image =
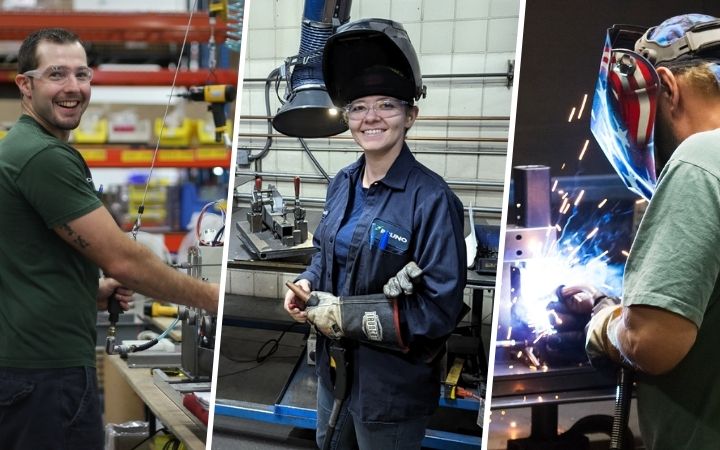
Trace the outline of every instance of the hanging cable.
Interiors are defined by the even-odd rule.
[[[172,100],[186,44],[194,12],[198,1],[194,0],[189,16],[185,32],[172,82],[168,99],[161,124],[151,162],[150,169],[146,182],[142,199],[140,204],[135,222],[132,229],[132,237],[137,242],[137,235],[141,226],[141,219],[144,212],[145,203],[150,183],[156,162],[160,144],[165,128],[165,121],[167,117]]]

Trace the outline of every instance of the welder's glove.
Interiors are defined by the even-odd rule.
[[[404,266],[397,274],[389,279],[383,288],[383,292],[387,298],[398,298],[401,294],[410,295],[414,293],[414,283],[418,282],[423,272],[422,270],[415,262],[411,261]]]
[[[384,294],[344,297],[338,297],[326,292],[312,291],[306,305],[307,319],[324,335],[333,339],[347,338],[391,349],[406,352],[407,348],[403,343],[400,330],[398,308],[395,300],[387,298]]]
[[[568,286],[560,285],[556,291],[556,299],[548,303],[546,307],[550,322],[556,332],[545,339],[541,349],[542,358],[553,364],[572,364],[586,361],[585,345],[586,339],[585,328],[591,318],[594,305],[598,300],[606,297],[603,293],[591,286]]]
[[[594,307],[591,319],[586,328],[586,336],[585,349],[588,357],[592,365],[597,368],[601,368],[621,364],[623,359],[618,349],[619,345],[617,341],[617,328],[620,324],[622,319],[622,307],[619,303],[619,299],[605,296],[599,299]]]

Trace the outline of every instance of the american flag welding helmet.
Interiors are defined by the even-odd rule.
[[[653,65],[641,55],[628,48],[634,48],[634,43],[642,34],[642,29],[628,26],[615,26],[608,31],[602,57],[591,113],[591,131],[608,160],[630,190],[648,199],[652,196],[656,183],[653,137],[657,99],[660,87],[659,77]]]
[[[616,25],[608,30],[592,107],[591,130],[607,158],[630,190],[648,199],[653,195],[656,182],[653,139],[656,107],[660,86],[655,66],[679,67],[696,65],[703,61],[709,62],[709,68],[720,83],[720,20],[711,16],[699,14],[687,14],[667,19],[658,26],[647,29],[628,25]]]

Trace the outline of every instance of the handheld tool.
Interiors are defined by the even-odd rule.
[[[176,95],[193,101],[204,101],[208,103],[208,110],[212,112],[215,128],[215,142],[222,142],[222,135],[227,131],[226,120],[225,105],[235,100],[236,96],[236,87],[232,85],[216,85],[194,86],[190,87],[187,92]]]
[[[333,341],[329,347],[331,369],[334,369],[333,404],[325,436],[323,442],[322,450],[330,450],[335,427],[344,401],[347,395],[349,384],[348,380],[349,366],[349,361],[346,357],[347,350],[343,347],[340,341]],[[288,280],[285,285],[304,303],[308,302],[310,295],[301,288]]]
[[[338,342],[333,342],[330,346],[330,354],[331,368],[334,368],[333,405],[326,432],[323,442],[323,446],[322,450],[330,450],[335,428],[342,406],[347,395],[348,388],[350,383],[348,381],[349,361],[346,357],[347,350]]]
[[[106,340],[106,353],[110,355],[114,354],[120,347],[115,344],[116,338],[117,324],[119,320],[119,315],[124,313],[119,301],[115,297],[113,293],[108,300],[108,305],[107,310],[109,314],[109,324]]]

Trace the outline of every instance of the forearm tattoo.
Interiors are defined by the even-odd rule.
[[[77,245],[80,249],[84,249],[90,246],[89,242],[87,241],[67,224],[64,224],[59,227],[68,234],[67,235],[71,238],[73,243]]]

